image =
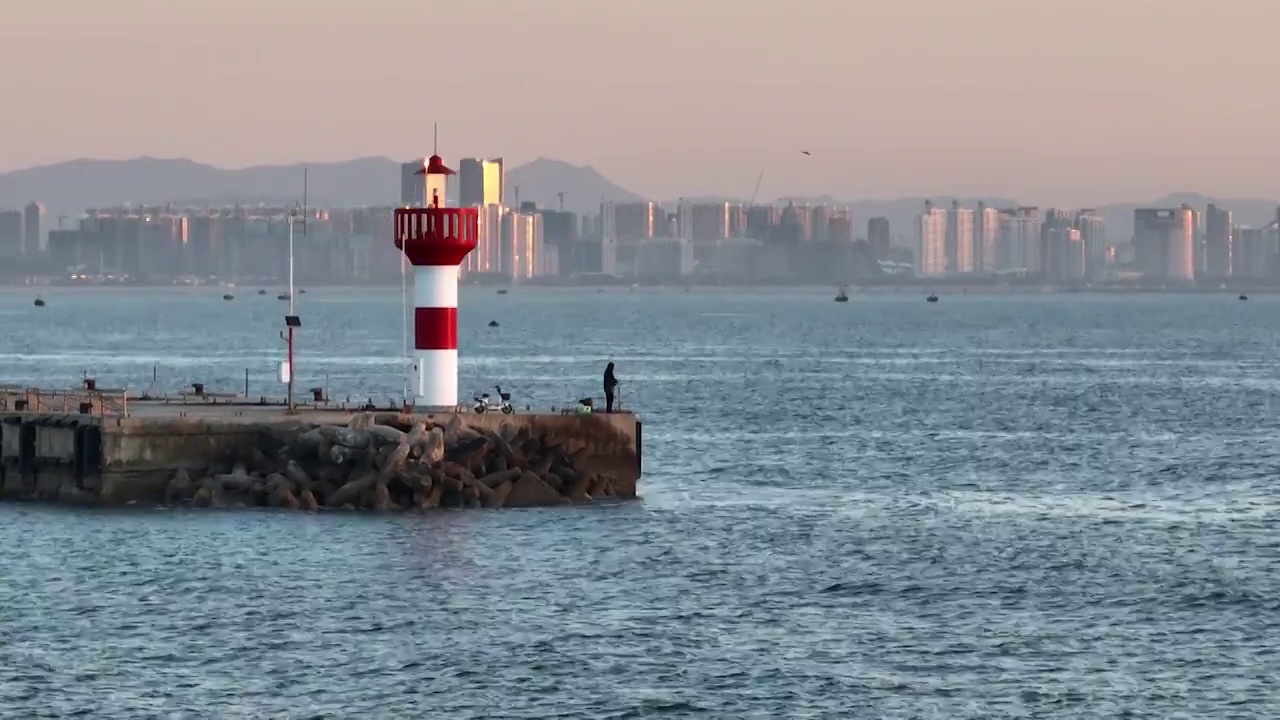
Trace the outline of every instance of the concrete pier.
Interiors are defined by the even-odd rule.
[[[635,415],[624,413],[578,415],[554,413],[406,413],[400,410],[306,406],[289,415],[283,406],[207,396],[144,400],[104,391],[55,392],[0,387],[0,498],[103,505],[175,503],[175,476],[197,488],[207,479],[243,476],[244,494],[226,504],[277,504],[274,499],[311,495],[310,503],[324,507],[325,498],[363,472],[382,478],[369,481],[370,492],[392,472],[384,467],[393,449],[379,450],[373,441],[352,459],[340,458],[335,465],[296,449],[297,441],[309,432],[381,425],[387,429],[380,437],[427,432],[436,433],[440,449],[423,461],[417,445],[409,461],[422,465],[416,493],[405,487],[403,503],[382,502],[391,507],[492,506],[498,482],[537,484],[520,473],[533,474],[560,486],[558,498],[547,493],[544,503],[526,499],[521,504],[564,504],[604,496],[634,499],[641,470],[641,424]],[[502,449],[503,460],[485,456],[486,450],[470,452],[465,461],[455,455],[453,444],[465,444],[464,433]],[[581,480],[575,490],[552,467],[558,463],[560,474]],[[284,475],[319,478],[285,483]],[[493,488],[480,483],[481,475],[494,478]],[[458,492],[457,504],[450,505],[450,487]],[[431,476],[439,489],[431,494]]]

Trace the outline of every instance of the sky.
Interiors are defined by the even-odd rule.
[[[439,123],[442,156],[500,156],[515,164],[543,156],[594,167],[627,189],[656,198],[706,194],[748,196],[763,169],[762,197],[823,194],[854,200],[929,195],[998,196],[1061,206],[1153,199],[1170,192],[1194,191],[1222,197],[1280,197],[1280,143],[1274,142],[1280,105],[1274,74],[1280,54],[1270,36],[1280,21],[1280,3],[1253,0],[488,0],[13,0],[0,27],[0,172],[77,158],[182,157],[225,167],[383,156],[407,160],[430,152],[433,121]]]

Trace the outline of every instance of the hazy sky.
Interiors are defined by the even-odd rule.
[[[12,0],[0,26],[0,171],[80,157],[182,156],[224,167],[377,155],[408,159],[430,149],[432,120],[440,122],[443,155],[502,155],[515,163],[545,156],[593,166],[631,191],[658,197],[712,193],[749,195],[761,168],[767,166],[761,196],[829,193],[850,199],[929,194],[997,194],[1031,202],[1069,204],[1150,199],[1171,191],[1198,191],[1225,196],[1280,197],[1280,94],[1277,90],[1279,3],[1251,0],[478,0]]]

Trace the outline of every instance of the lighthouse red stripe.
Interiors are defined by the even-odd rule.
[[[414,312],[414,327],[415,349],[420,350],[457,350],[457,308],[427,308],[417,307]]]

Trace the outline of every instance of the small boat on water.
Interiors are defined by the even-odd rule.
[[[224,295],[223,294],[222,299],[226,301],[230,301],[234,299],[234,295],[233,295],[229,293]]]
[[[838,290],[838,294],[835,296],[834,301],[842,303],[849,301],[845,286],[841,286]]]
[[[46,303],[42,298],[38,297],[33,302],[35,307],[45,307]]]
[[[499,289],[498,291],[497,289],[497,294],[502,295],[507,295],[509,291],[506,289]]]
[[[300,288],[298,291],[299,294],[306,294],[307,290],[304,288]]]
[[[266,295],[267,293],[268,292],[264,289],[260,289],[258,292],[259,295]]]
[[[491,320],[488,325],[489,327],[494,328],[499,327],[499,323],[495,320]]]
[[[1250,298],[1245,294],[1240,294],[1238,298],[1238,300],[1242,301],[1246,301]]]
[[[932,293],[925,299],[930,303],[936,303],[940,300],[937,295]]]
[[[282,293],[277,296],[277,300],[286,301],[290,299],[290,298],[288,293]]]

